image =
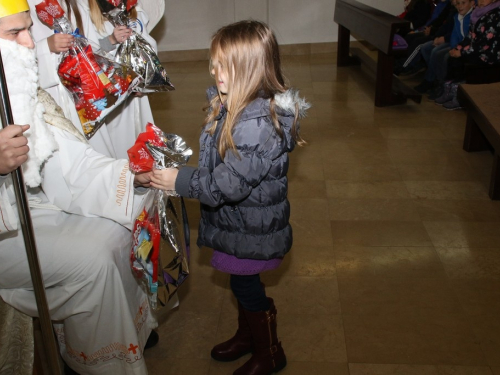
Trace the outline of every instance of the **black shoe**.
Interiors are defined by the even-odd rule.
[[[146,350],[153,347],[158,343],[159,339],[159,334],[154,330],[152,330],[146,342],[144,350]]]
[[[426,80],[423,80],[420,84],[414,87],[415,91],[420,92],[418,93],[424,94],[426,93],[434,87],[434,83]]]
[[[429,92],[429,94],[428,99],[434,101],[438,98],[442,96],[444,92],[444,87],[443,85],[439,85],[435,87]]]

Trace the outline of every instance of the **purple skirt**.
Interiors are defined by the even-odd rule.
[[[272,270],[278,268],[284,258],[278,258],[267,260],[243,259],[215,250],[214,251],[211,261],[211,265],[216,269],[222,272],[238,275],[251,275],[258,274],[264,271]]]

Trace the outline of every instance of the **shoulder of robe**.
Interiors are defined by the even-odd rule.
[[[55,127],[65,131],[73,135],[80,141],[84,143],[88,143],[84,136],[82,135],[71,121],[65,117],[63,111],[48,92],[40,88],[37,92],[39,101],[45,108],[44,119],[47,124]]]

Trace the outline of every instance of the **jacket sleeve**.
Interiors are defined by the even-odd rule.
[[[72,135],[59,129],[52,129],[60,148],[46,164],[44,169],[45,173],[42,187],[49,200],[55,205],[67,212],[89,217],[102,217],[113,220],[130,229],[137,214],[142,208],[143,201],[148,190],[139,191],[134,189],[134,177],[129,168],[128,160],[122,159],[117,160],[105,156],[93,150],[91,146],[78,140]]]
[[[280,153],[280,147],[281,139],[274,129],[271,123],[264,118],[258,118],[239,123],[234,132],[233,137],[237,150],[237,155],[229,149],[226,153],[223,162],[216,166],[213,171],[206,167],[197,168],[191,175],[189,186],[189,197],[199,199],[201,203],[214,207],[225,203],[241,201],[251,193],[252,189],[258,185],[268,174],[274,160]],[[186,175],[181,171],[181,179]],[[181,186],[180,191],[186,191]]]

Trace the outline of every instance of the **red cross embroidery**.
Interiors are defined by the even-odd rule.
[[[136,349],[138,349],[138,346],[134,346],[131,342],[129,349],[128,347],[128,351],[134,353],[132,354],[136,354]]]
[[[142,305],[140,308],[139,306],[139,311],[141,315],[143,314],[142,309],[143,311]]]
[[[85,362],[87,360],[87,356],[82,352],[81,351],[80,355],[83,359]]]

